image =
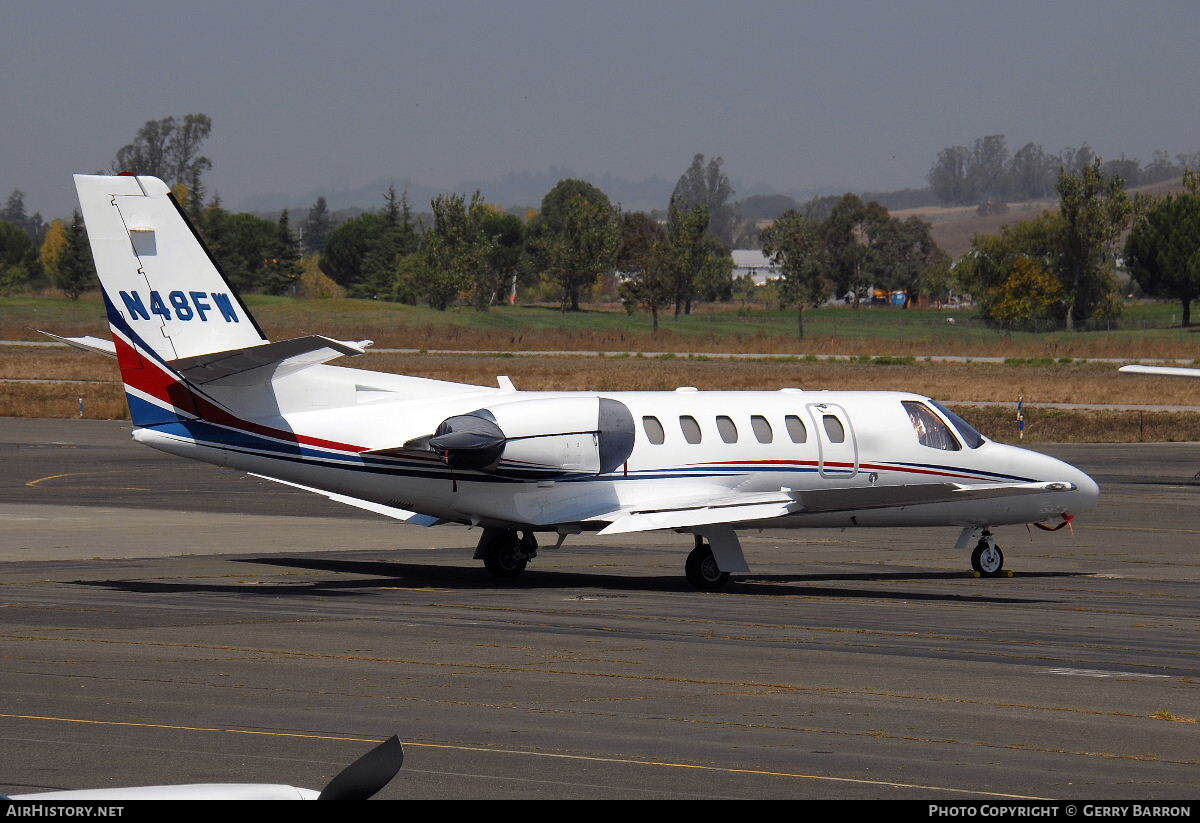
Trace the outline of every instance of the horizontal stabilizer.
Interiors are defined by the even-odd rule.
[[[73,338],[60,336],[43,330],[38,330],[43,334],[67,345],[85,351],[115,357],[117,353],[113,341],[91,336],[86,336]]]
[[[1160,376],[1200,378],[1200,369],[1181,367],[1137,365],[1127,365],[1119,368],[1119,372]]]
[[[277,377],[343,356],[355,356],[364,354],[371,341],[350,342],[334,340],[320,335],[311,335],[303,337],[226,351],[199,355],[168,361],[168,365],[192,383],[202,384],[225,379],[257,369],[274,366],[272,376]]]
[[[250,472],[252,476],[324,496],[332,501],[362,509],[415,525],[428,526],[434,526],[445,522],[439,518],[385,505],[362,499],[330,492],[277,478]]]

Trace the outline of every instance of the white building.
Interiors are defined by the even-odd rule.
[[[767,257],[761,250],[747,249],[734,249],[731,253],[733,264],[732,276],[736,278],[750,276],[756,285],[762,285],[769,280],[779,279],[782,275],[780,268]]]

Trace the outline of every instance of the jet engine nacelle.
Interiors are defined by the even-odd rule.
[[[603,474],[617,470],[628,458],[634,446],[634,425],[632,415],[624,404],[611,398],[593,397],[548,398],[501,403],[444,420],[424,446],[441,453],[446,463],[457,468],[482,470],[512,476],[550,476],[571,473]]]

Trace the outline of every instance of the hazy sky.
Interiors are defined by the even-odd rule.
[[[1005,132],[1012,148],[1032,139],[1054,151],[1087,140],[1104,156],[1200,150],[1200,58],[1196,50],[1200,3],[1195,0],[1140,2],[720,2],[453,2],[419,3],[206,1],[187,5],[165,2],[3,2],[0,6],[0,198],[15,186],[26,190],[30,207],[55,215],[71,207],[70,173],[103,168],[146,119],[194,111],[210,113],[216,124],[205,152],[215,161],[210,183],[231,206],[254,194],[353,187],[390,175],[439,186],[562,165],[581,173],[677,177],[695,152],[724,155],[731,177],[780,189],[831,187],[875,190],[920,185],[939,147]]]

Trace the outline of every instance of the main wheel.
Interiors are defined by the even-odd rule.
[[[727,583],[730,576],[728,572],[721,571],[709,545],[705,543],[701,543],[690,552],[685,563],[685,575],[690,584],[697,589],[707,591],[714,591],[723,588]]]
[[[972,568],[984,577],[996,577],[1002,573],[1004,564],[1004,556],[1002,550],[994,542],[987,540],[980,540],[971,556]]]
[[[523,547],[516,531],[496,530],[485,530],[480,546],[486,571],[492,576],[498,578],[515,578],[525,570],[529,558]]]

